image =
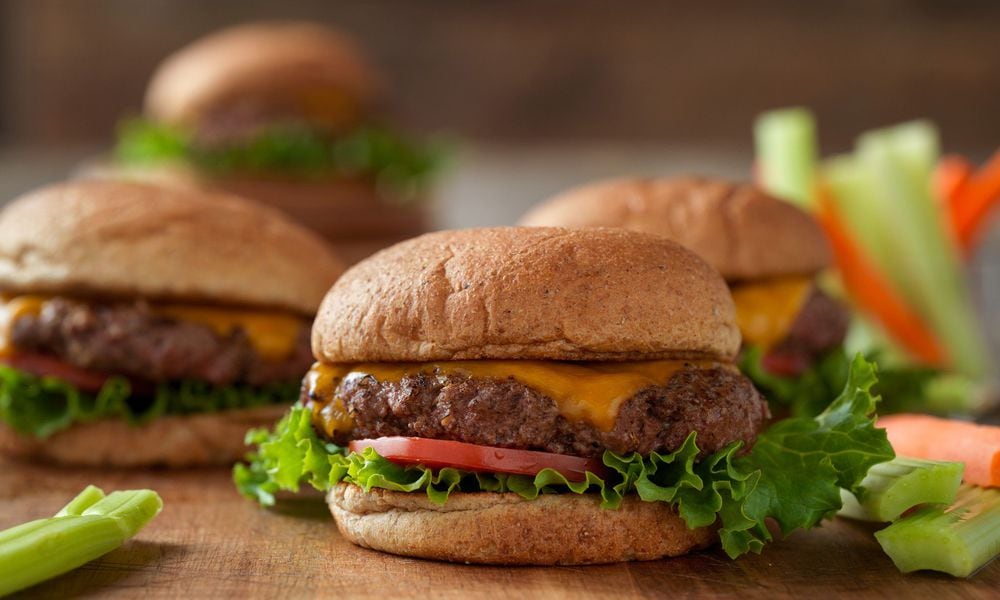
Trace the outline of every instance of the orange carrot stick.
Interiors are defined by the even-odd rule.
[[[994,207],[1000,200],[1000,151],[997,151],[987,162],[974,173],[968,182],[960,192],[960,196],[957,200],[953,217],[953,221],[957,237],[963,249],[968,252],[977,243],[981,225]]]
[[[917,358],[928,365],[942,365],[945,361],[943,350],[936,338],[925,326],[916,313],[906,304],[867,258],[846,229],[827,190],[820,185],[817,217],[825,231],[832,247],[836,264],[842,279],[852,298],[862,309],[876,318],[893,338],[899,342]]]
[[[942,213],[947,217],[949,226],[954,230],[954,225],[959,206],[973,173],[973,167],[964,157],[957,155],[947,155],[942,158],[935,167],[934,176],[934,186],[938,199],[941,203]]]
[[[879,418],[878,426],[886,429],[889,440],[898,455],[937,460],[957,461],[965,463],[964,481],[986,487],[1000,487],[1000,427],[914,414],[898,414]]]

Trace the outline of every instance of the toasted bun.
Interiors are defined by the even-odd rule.
[[[443,506],[431,503],[423,493],[405,493],[376,489],[366,492],[356,485],[341,483],[329,492],[327,500],[341,534],[350,541],[364,547],[400,555],[456,562],[511,565],[598,564],[678,556],[710,545],[718,538],[711,528],[688,529],[684,521],[666,503],[641,501],[633,497],[626,498],[619,510],[601,510],[599,494],[541,495],[533,500],[525,500],[513,493],[453,493]]]
[[[0,213],[0,290],[14,292],[90,294],[282,308],[311,316],[328,288],[343,270],[341,264],[322,239],[273,210],[239,197],[112,181],[76,181],[43,188],[14,201]]]
[[[630,360],[662,358],[712,358],[729,361],[736,354],[740,342],[731,295],[721,277],[693,253],[664,238],[616,229],[497,228],[436,232],[403,242],[380,252],[351,268],[328,293],[314,323],[312,343],[315,356],[324,362],[421,361],[464,359]]]
[[[264,22],[239,25],[222,30],[195,41],[167,58],[157,69],[147,90],[146,111],[153,119],[171,124],[196,126],[205,118],[263,108],[337,127],[342,119],[353,120],[360,116],[374,100],[376,85],[371,71],[353,41],[343,33],[317,24],[296,22]]]
[[[66,465],[96,467],[136,467],[157,466],[180,467],[233,464],[247,452],[244,440],[247,429],[272,425],[287,409],[286,404],[246,409],[180,416],[174,415],[162,416],[142,426],[132,426],[120,419],[107,419],[84,424],[77,424],[43,439],[23,436],[0,422],[0,453],[26,460],[36,460]]]
[[[618,227],[664,236],[677,241],[702,256],[729,281],[814,273],[830,265],[830,254],[824,234],[816,221],[806,213],[789,203],[777,200],[750,184],[736,184],[704,178],[683,177],[656,179],[622,179],[600,182],[573,189],[537,206],[521,219],[520,224],[528,226],[595,227]]]

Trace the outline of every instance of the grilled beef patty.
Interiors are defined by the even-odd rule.
[[[201,380],[217,385],[244,383],[255,385],[298,380],[313,362],[309,342],[310,324],[304,319],[292,354],[280,361],[267,360],[259,355],[241,328],[222,337],[206,325],[167,318],[153,313],[147,303],[92,304],[63,298],[54,298],[46,303],[38,316],[23,316],[14,323],[11,337],[14,347],[21,351],[38,353],[56,357],[79,368],[117,374],[154,382],[188,379]]]
[[[769,351],[764,365],[780,365],[780,375],[796,376],[809,369],[818,357],[841,345],[846,335],[850,320],[850,314],[844,305],[822,292],[818,287],[814,286],[801,310],[792,325],[787,336]]]
[[[725,368],[685,368],[675,373],[665,385],[646,388],[623,402],[613,429],[605,432],[584,421],[569,421],[559,413],[554,400],[512,378],[502,379],[421,373],[404,376],[400,381],[379,381],[371,376],[347,376],[334,392],[354,419],[354,430],[332,441],[343,444],[350,440],[391,436],[405,436],[452,440],[484,445],[534,450],[596,458],[607,449],[623,454],[673,451],[680,446],[692,430],[697,432],[697,443],[704,456],[738,439],[750,444],[769,415],[767,405],[746,377]]]

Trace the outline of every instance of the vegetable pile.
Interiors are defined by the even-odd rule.
[[[883,372],[893,372],[896,382],[909,378],[910,404],[892,397],[896,410],[914,409],[941,412],[975,412],[978,408],[976,394],[970,392],[988,369],[986,346],[964,278],[961,257],[968,254],[993,207],[1000,199],[1000,153],[977,171],[960,157],[940,158],[938,134],[930,123],[919,121],[868,132],[858,138],[854,152],[819,160],[815,120],[803,109],[784,109],[763,114],[755,124],[759,183],[767,190],[812,212],[823,226],[833,251],[840,286],[863,317],[857,320],[847,347],[870,354],[878,352]],[[946,387],[962,393],[931,398],[943,389],[936,376],[951,377]]]
[[[784,536],[794,530],[812,527],[841,508],[841,488],[861,494],[861,483],[871,466],[893,459],[894,454],[883,431],[875,428],[873,416],[877,399],[869,392],[876,381],[875,366],[859,356],[852,362],[847,383],[835,401],[815,418],[791,418],[779,422],[760,435],[748,453],[739,441],[699,461],[696,436],[692,433],[680,448],[668,454],[622,456],[605,451],[602,462],[610,474],[603,478],[589,471],[582,481],[572,481],[552,468],[543,469],[533,476],[470,472],[452,468],[431,469],[424,466],[403,466],[385,459],[370,447],[356,453],[321,440],[313,429],[311,412],[303,406],[294,407],[271,432],[260,430],[248,432],[247,441],[258,448],[234,469],[234,479],[241,493],[266,505],[272,505],[279,490],[297,491],[305,483],[325,492],[341,481],[364,487],[426,494],[431,501],[443,504],[453,491],[509,491],[530,499],[542,493],[599,493],[604,509],[616,509],[626,494],[636,494],[644,501],[670,503],[691,528],[718,524],[723,550],[731,557],[758,551],[773,538],[765,523],[769,518],[777,522]]]

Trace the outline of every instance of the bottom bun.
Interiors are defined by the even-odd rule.
[[[453,493],[444,506],[431,503],[424,493],[406,493],[376,489],[366,492],[356,485],[341,483],[330,491],[327,501],[341,534],[357,545],[394,554],[455,562],[510,565],[565,565],[610,563],[678,556],[710,545],[718,538],[712,528],[689,529],[673,509],[661,502],[644,502],[634,497],[626,498],[619,510],[601,510],[599,495],[562,494],[542,495],[534,500],[526,500],[513,493]]]
[[[0,453],[23,459],[46,461],[66,465],[100,467],[137,467],[156,466],[179,467],[230,464],[240,459],[247,451],[244,440],[247,429],[272,425],[287,409],[287,405],[273,405],[253,408],[187,415],[166,415],[140,426],[133,426],[120,419],[107,419],[72,426],[43,439],[20,435],[5,424],[0,423]]]

